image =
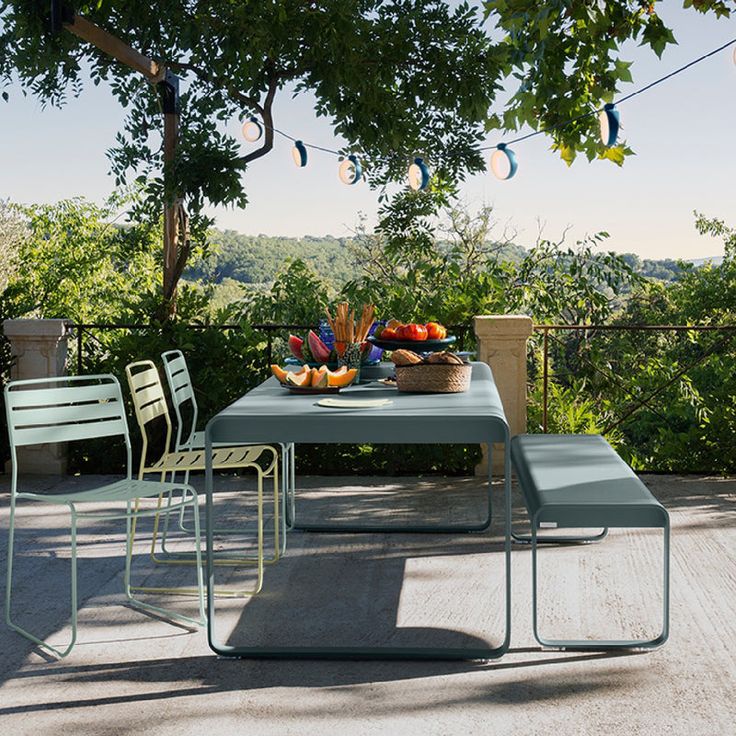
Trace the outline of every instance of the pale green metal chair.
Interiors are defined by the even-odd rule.
[[[199,528],[198,499],[196,490],[184,483],[169,484],[132,479],[131,446],[123,401],[119,383],[112,374],[13,381],[5,387],[5,397],[12,465],[10,518],[5,605],[5,615],[8,626],[39,646],[62,658],[71,652],[77,637],[77,526],[79,518],[97,520],[126,519],[126,554],[124,587],[127,600],[136,607],[190,624],[202,625],[206,622]],[[16,507],[20,500],[66,506],[70,513],[71,539],[71,640],[66,648],[57,648],[15,623],[11,616]],[[199,598],[199,619],[194,618],[138,600],[132,595],[131,566],[133,543],[133,526],[138,518],[158,515],[161,493],[177,492],[179,507],[191,507],[194,515],[195,536],[194,541],[197,566],[197,588],[193,591]],[[124,437],[127,458],[125,479],[87,490],[60,494],[51,494],[19,491],[17,448],[38,444],[89,440],[106,437]],[[85,511],[77,507],[91,503],[116,503],[121,507],[110,511],[95,510]],[[140,499],[159,498],[155,507],[141,507]]]
[[[256,535],[257,547],[255,557],[222,553],[218,554],[215,564],[233,566],[257,564],[257,579],[253,589],[217,589],[217,595],[242,597],[260,592],[263,581],[264,564],[280,560],[280,524],[278,498],[279,489],[278,454],[275,448],[267,445],[247,445],[230,447],[219,446],[213,450],[213,470],[251,469],[256,473],[257,485],[256,516]],[[163,389],[156,366],[149,359],[128,364],[125,369],[136,417],[142,436],[142,446],[139,474],[141,480],[148,474],[158,474],[163,482],[169,474],[186,473],[205,470],[205,449],[170,451],[173,428]],[[179,509],[173,493],[169,493],[167,504],[160,507],[154,522],[151,557],[158,564],[183,565],[197,564],[188,552],[162,558],[155,555],[161,516],[166,521],[171,512]],[[264,553],[264,539],[263,486],[266,479],[272,479],[274,502],[274,553],[267,559]],[[164,419],[166,429],[163,452],[156,460],[149,459],[149,425],[158,418]],[[136,587],[135,591],[150,593],[189,594],[191,589],[163,587]],[[132,538],[135,534],[135,522],[132,527]],[[263,467],[258,461],[264,458]]]
[[[173,448],[177,451],[194,450],[203,450],[205,445],[204,432],[196,430],[199,414],[197,401],[185,357],[180,350],[171,350],[161,353],[162,361],[176,420],[176,430]],[[287,533],[292,527],[294,516],[295,461],[295,452],[293,443],[277,443],[281,450],[281,542],[280,555],[285,554]],[[167,516],[164,522],[161,544],[162,550],[166,550],[166,539],[169,521]],[[179,515],[179,526],[182,531],[193,532],[183,524],[183,509]],[[215,529],[219,533],[229,533],[230,529]],[[188,471],[183,479],[188,483]]]

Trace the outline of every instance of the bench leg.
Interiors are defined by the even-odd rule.
[[[670,531],[669,516],[664,511],[663,538],[663,622],[660,634],[650,640],[572,640],[550,639],[540,636],[538,622],[538,587],[537,564],[537,549],[538,541],[536,531],[538,525],[536,517],[533,521],[531,537],[532,559],[532,585],[533,625],[535,637],[539,644],[546,647],[564,650],[568,649],[577,650],[651,649],[664,645],[669,635],[670,562]]]

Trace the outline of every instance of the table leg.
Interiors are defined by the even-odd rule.
[[[496,647],[474,647],[464,648],[365,646],[348,647],[321,646],[259,646],[241,647],[228,645],[218,640],[215,633],[215,589],[213,557],[212,492],[213,487],[211,425],[207,426],[205,446],[206,458],[205,492],[206,496],[206,513],[205,517],[207,550],[207,629],[209,646],[218,656],[263,659],[375,660],[445,660],[456,661],[497,659],[509,650],[511,631],[511,513],[510,450],[508,433],[505,438],[504,465],[504,551],[505,583],[505,632],[501,644]],[[490,502],[491,484],[491,471],[489,466],[488,485]]]

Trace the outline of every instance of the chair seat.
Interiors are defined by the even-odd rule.
[[[264,472],[269,473],[275,464],[277,456],[275,451],[272,447],[265,445],[249,445],[245,446],[234,446],[216,447],[213,451],[212,465],[214,469],[233,469],[256,464],[263,453],[268,452],[272,457]],[[154,464],[146,467],[144,472],[179,472],[205,470],[205,449],[197,449],[166,453]]]
[[[196,431],[192,434],[190,443],[188,445],[188,449],[193,450],[202,450],[205,446],[205,431]],[[228,446],[228,443],[213,443],[213,447],[215,448]],[[244,443],[238,447],[242,447],[249,446],[250,443]],[[284,447],[285,443],[277,443]]]
[[[170,491],[193,490],[186,484],[128,479],[123,479],[118,481],[91,489],[60,494],[42,494],[26,492],[17,494],[20,497],[42,501],[53,504],[60,504],[94,502],[125,502],[141,498],[151,498]]]

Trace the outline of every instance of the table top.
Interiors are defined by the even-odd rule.
[[[393,403],[379,408],[341,409],[320,406],[317,402],[325,396],[292,394],[283,388],[273,376],[223,410],[210,421],[207,428],[214,442],[237,442],[356,443],[369,442],[392,443],[450,443],[507,442],[508,426],[498,392],[489,365],[474,361],[470,387],[467,392],[451,394],[400,393],[394,388],[372,381],[343,389],[336,397],[356,399],[391,399]],[[366,372],[366,378],[388,375],[394,370],[392,365],[383,365]]]

